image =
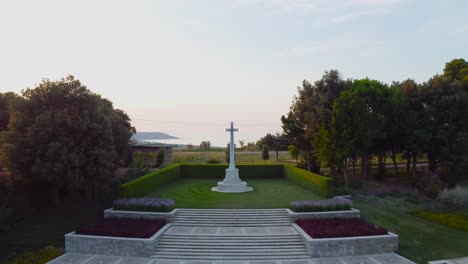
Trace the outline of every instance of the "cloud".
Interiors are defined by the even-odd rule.
[[[334,38],[321,41],[302,46],[298,46],[285,49],[274,53],[274,56],[278,58],[288,58],[301,57],[305,56],[326,54],[332,52],[337,53],[344,52],[370,50],[381,47],[385,44],[382,42],[369,42],[369,40],[364,38],[359,39],[355,38],[342,37],[340,38]]]

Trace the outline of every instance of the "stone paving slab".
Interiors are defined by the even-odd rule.
[[[299,234],[293,227],[289,226],[283,226],[261,227],[217,227],[209,226],[211,227],[189,226],[172,226],[164,233],[170,235],[230,235],[228,236],[237,235],[278,235]]]
[[[263,260],[241,261],[227,261],[193,260],[175,260],[148,258],[126,257],[113,256],[95,255],[84,254],[66,253],[66,254],[47,263],[50,264],[390,264],[414,264],[414,262],[408,260],[394,253],[371,255],[366,255],[353,257],[331,258],[313,258],[301,260]],[[456,262],[460,264],[465,262]]]
[[[468,257],[464,257],[462,258],[452,259],[448,260],[444,260],[432,261],[428,263],[430,264],[468,264]]]

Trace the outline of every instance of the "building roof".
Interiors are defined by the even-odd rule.
[[[130,144],[130,147],[141,148],[170,148],[177,147],[177,145],[173,144],[168,144],[153,142],[144,142],[138,141],[140,142],[135,142]]]

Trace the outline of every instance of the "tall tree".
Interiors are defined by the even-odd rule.
[[[379,81],[367,79],[354,80],[352,89],[341,93],[340,97],[336,101],[334,108],[334,129],[335,138],[340,138],[345,144],[350,145],[346,148],[349,155],[354,152],[361,156],[361,168],[363,177],[367,177],[367,170],[368,158],[372,151],[375,151],[376,141],[383,137],[382,134],[384,122],[383,107],[386,103],[385,100],[388,98],[389,90],[387,86]]]
[[[109,193],[114,171],[120,160],[125,159],[128,154],[128,143],[135,130],[130,124],[128,116],[122,111],[114,109],[111,102],[90,91],[71,75],[59,81],[53,81],[45,80],[33,89],[28,89],[22,92],[22,100],[16,100],[11,109],[11,116],[9,124],[10,135],[2,140],[7,149],[3,160],[9,169],[17,177],[31,183],[46,183],[50,188],[51,199],[52,203],[58,203],[60,190],[64,191],[81,193],[90,199],[97,198],[98,194]]]
[[[307,81],[303,81],[302,87],[298,88],[298,94],[295,98],[287,116],[282,116],[283,129],[289,140],[306,154],[306,162],[309,170],[319,171],[320,163],[317,159],[317,149],[324,149],[324,142],[316,139],[321,129],[325,129],[329,133],[332,119],[332,113],[334,101],[338,98],[341,92],[347,89],[351,86],[351,82],[343,79],[337,70],[331,70],[325,72],[321,79],[312,84]],[[320,161],[327,163],[330,167],[333,175],[336,165],[332,158],[321,155],[319,156],[325,158]]]
[[[265,162],[266,165],[266,161],[269,160],[269,151],[268,146],[264,146],[262,152],[262,158]]]

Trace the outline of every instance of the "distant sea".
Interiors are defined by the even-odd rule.
[[[184,146],[188,145],[199,146],[202,141],[209,141],[212,143],[212,147],[222,147],[226,146],[229,140],[229,134],[227,133],[219,134],[212,133],[209,137],[205,135],[195,134],[190,134],[188,133],[182,137],[160,132],[137,132],[133,138],[139,141],[154,143],[173,144],[180,146]],[[225,144],[219,143],[225,141]],[[238,141],[235,142],[238,144]]]

